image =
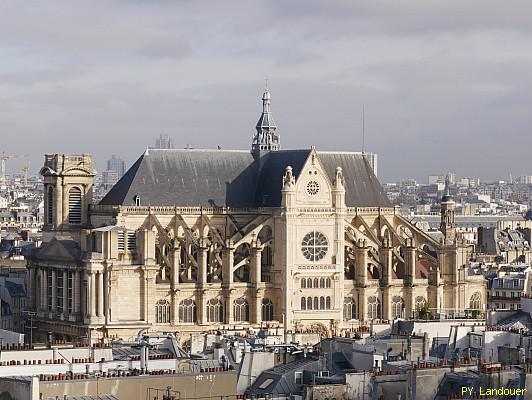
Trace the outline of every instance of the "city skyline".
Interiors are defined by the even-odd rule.
[[[88,2],[36,4],[26,8],[9,0],[0,6],[0,54],[4,61],[0,67],[1,101],[0,130],[5,136],[25,139],[4,141],[2,150],[9,154],[30,153],[33,168],[42,164],[42,154],[57,152],[78,153],[86,151],[95,155],[98,168],[109,154],[122,154],[129,166],[159,134],[173,135],[176,147],[249,149],[266,75],[269,79],[273,109],[285,149],[315,146],[323,151],[338,148],[360,151],[362,146],[362,108],[365,108],[365,149],[380,155],[380,178],[385,181],[451,169],[458,174],[491,178],[529,174],[527,160],[531,119],[528,109],[532,82],[528,12],[531,4],[501,9],[489,6],[491,2],[447,2],[441,5],[413,1],[407,6],[376,2],[341,3],[301,2],[236,3],[236,8],[213,2],[111,2],[101,9]]]

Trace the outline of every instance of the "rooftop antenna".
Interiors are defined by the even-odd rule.
[[[365,107],[363,103],[362,116],[362,153],[364,156],[365,152]]]

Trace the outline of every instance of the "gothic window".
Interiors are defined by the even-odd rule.
[[[196,305],[193,299],[185,299],[180,302],[178,311],[179,313],[179,322],[188,323],[194,323],[196,320]]]
[[[301,310],[306,310],[306,299],[307,298],[303,297],[301,299]]]
[[[326,298],[326,309],[331,309],[331,298],[332,297],[328,296]]]
[[[470,301],[470,308],[473,309],[480,310],[481,308],[481,296],[480,292],[476,292],[471,296]]]
[[[81,222],[82,195],[82,193],[80,189],[76,187],[72,187],[69,192],[69,224],[80,224]]]
[[[424,309],[426,305],[426,299],[422,296],[417,296],[415,300],[415,307],[417,311]]]
[[[326,237],[322,233],[314,231],[305,235],[302,241],[301,248],[303,254],[306,259],[313,262],[322,260],[327,253],[328,249],[328,242]]]
[[[273,265],[273,252],[271,246],[265,246],[264,251],[263,249],[261,260],[261,264],[264,266],[269,266]]]
[[[343,310],[344,320],[349,321],[347,320],[356,319],[356,303],[354,298],[350,297],[345,297],[344,299]]]
[[[210,299],[207,303],[207,318],[208,322],[223,322],[223,316],[224,312],[222,303],[219,299],[213,298],[214,299]]]
[[[53,192],[53,188],[49,186],[47,194],[47,206],[48,216],[47,214],[48,221],[47,219],[48,224],[53,224],[53,220],[54,216],[53,214],[54,208],[53,203],[54,199]]]
[[[135,194],[134,199],[135,206],[137,206],[137,207],[141,205],[141,199],[137,194],[136,196]]]
[[[367,301],[368,303],[368,319],[380,319],[381,317],[380,301],[379,300],[376,296],[370,296]]]
[[[403,317],[404,302],[401,296],[393,296],[392,299],[392,318],[394,319]]]
[[[265,321],[272,321],[274,318],[274,307],[273,302],[269,299],[266,299],[266,298],[262,300],[262,320]]]
[[[311,297],[307,297],[307,308],[308,310],[312,310],[313,308],[313,304],[312,299]]]
[[[320,297],[320,309],[325,309],[325,299],[322,295],[322,297]]]
[[[306,279],[302,278],[304,279],[301,279],[301,287],[302,289],[306,288]]]
[[[243,321],[249,321],[249,305],[246,299],[244,298],[239,298],[234,301],[234,320],[238,322]]]
[[[170,304],[167,300],[161,299],[156,304],[156,323],[162,324],[166,324],[170,322]]]

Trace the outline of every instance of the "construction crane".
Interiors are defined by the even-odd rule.
[[[7,183],[6,179],[5,166],[5,162],[9,159],[20,158],[29,157],[29,154],[19,155],[12,155],[6,154],[4,151],[0,156],[1,167],[0,172],[0,185],[4,185]]]
[[[30,165],[28,161],[21,169],[22,174],[23,172],[23,177],[24,187],[27,187],[28,185],[28,176],[30,168]]]

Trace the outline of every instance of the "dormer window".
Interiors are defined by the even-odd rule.
[[[134,198],[135,207],[136,205],[137,207],[141,205],[141,200],[139,196],[137,195],[135,195]]]

